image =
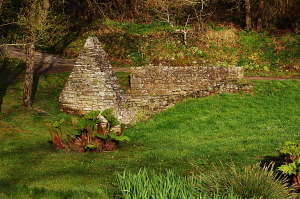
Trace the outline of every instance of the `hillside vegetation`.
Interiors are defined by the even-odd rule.
[[[247,71],[246,75],[277,76],[285,76],[290,77],[299,75],[300,40],[299,31],[299,16],[296,10],[300,7],[298,0],[285,1],[281,0],[270,1],[264,0],[245,1],[233,0],[228,1],[222,0],[199,1],[195,0],[174,0],[170,1],[136,0],[129,1],[121,0],[86,0],[62,1],[34,0],[26,1],[20,0],[14,1],[4,0],[0,7],[0,43],[5,44],[11,44],[23,47],[28,47],[28,41],[34,39],[36,49],[75,58],[79,53],[87,37],[93,35],[99,38],[108,54],[111,61],[114,66],[124,67],[152,65],[174,65],[178,66],[203,65],[244,66]],[[42,18],[41,11],[50,4],[47,15]],[[37,7],[33,8],[31,3],[36,1]]]
[[[246,71],[246,75],[265,76],[278,76],[291,77],[299,75],[300,40],[300,36],[291,33],[287,33],[282,35],[272,34],[265,32],[260,33],[252,31],[239,30],[233,27],[219,26],[211,23],[206,31],[200,33],[195,31],[191,28],[187,34],[186,42],[183,42],[183,34],[177,34],[175,29],[171,27],[168,23],[160,22],[153,22],[149,24],[121,23],[110,21],[106,21],[102,23],[95,24],[79,38],[69,44],[63,51],[65,56],[76,57],[79,53],[87,36],[94,35],[98,37],[103,44],[105,49],[114,67],[124,67],[154,65],[188,66],[197,65],[245,66]]]

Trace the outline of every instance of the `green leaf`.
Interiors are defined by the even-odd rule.
[[[76,126],[78,129],[83,130],[89,128],[87,127],[94,128],[95,124],[94,122],[88,119],[83,119],[79,120]]]
[[[298,143],[289,141],[286,141],[284,144],[284,146],[280,148],[276,148],[276,150],[280,153],[284,155],[289,156],[289,158],[293,160],[300,156],[300,145]]]
[[[109,137],[114,140],[121,141],[125,141],[125,140],[129,142],[130,142],[130,138],[127,136],[121,135],[119,136],[114,133],[112,133],[108,134]]]
[[[112,115],[112,114],[114,110],[114,108],[108,108],[110,109],[105,109],[105,110],[101,112],[101,115],[105,117],[105,118],[110,115]]]
[[[99,135],[97,136],[104,139],[108,139],[110,137],[107,135]]]
[[[99,118],[96,118],[99,116],[100,112],[101,111],[96,110],[92,110],[94,111],[91,111],[85,115],[84,114],[84,118],[95,121]]]
[[[56,128],[60,128],[65,121],[65,119],[62,119],[58,121],[54,121],[52,124],[52,127]]]
[[[286,174],[292,175],[292,174],[296,175],[299,172],[300,168],[300,158],[297,159],[293,162],[287,165],[282,165],[279,167],[278,168],[279,171],[281,171]]]
[[[77,136],[78,136],[82,134],[82,130],[77,130],[69,133],[72,135]]]
[[[110,127],[113,127],[119,125],[120,123],[117,118],[113,115],[107,115],[109,116],[105,117],[110,125]]]
[[[89,144],[85,147],[88,148],[95,149],[99,147],[97,145]]]

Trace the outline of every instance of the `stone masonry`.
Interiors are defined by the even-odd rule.
[[[61,110],[73,114],[85,114],[92,110],[104,110],[107,108],[115,108],[115,114],[122,123],[130,124],[144,119],[158,112],[163,111],[186,98],[191,97],[201,97],[224,92],[229,92],[250,91],[249,85],[240,83],[243,78],[243,67],[197,66],[180,67],[162,66],[132,67],[130,78],[130,90],[125,93],[121,90],[120,85],[105,52],[102,47],[97,37],[89,37],[87,40],[81,53],[77,60],[73,70],[59,98]]]
[[[77,114],[83,114],[92,110],[101,110],[113,107],[117,107],[123,99],[123,92],[121,89],[120,85],[104,50],[96,37],[89,37],[86,42],[82,51],[76,62],[67,82],[59,98],[61,109],[68,113]]]

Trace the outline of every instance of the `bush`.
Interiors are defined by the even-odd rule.
[[[228,166],[219,168],[214,167],[212,174],[202,174],[198,177],[201,179],[201,183],[198,185],[200,190],[204,190],[207,192],[218,192],[221,196],[230,192],[236,196],[243,198],[257,198],[272,199],[276,198],[279,199],[294,198],[293,190],[287,183],[287,178],[280,176],[274,172],[273,168],[274,164],[270,164],[269,166],[265,166],[262,168],[258,166],[252,166],[239,170],[233,166],[232,167]]]
[[[285,174],[288,174],[292,179],[292,183],[294,188],[296,189],[300,189],[300,145],[297,143],[289,141],[284,142],[284,146],[280,148],[276,148],[276,149],[280,155],[284,160],[284,164],[279,167],[278,166],[278,170]]]

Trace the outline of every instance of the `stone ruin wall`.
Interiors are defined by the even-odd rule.
[[[197,66],[180,67],[162,66],[132,67],[130,78],[130,88],[125,94],[121,89],[119,83],[105,52],[102,48],[100,43],[96,37],[89,37],[80,55],[77,60],[73,70],[60,96],[60,109],[68,113],[75,114],[85,114],[92,110],[104,110],[107,108],[115,108],[115,114],[122,123],[130,124],[143,119],[164,110],[189,97],[201,97],[224,92],[229,92],[250,91],[249,85],[240,83],[239,80],[243,79],[243,67]]]
[[[235,82],[238,80],[243,79],[243,67],[233,67],[211,66],[190,66],[180,67],[160,66],[158,67],[154,66],[149,67],[133,67],[132,69],[130,86],[131,90],[131,93],[142,95],[188,95],[199,91],[210,90],[210,91],[217,87],[227,84],[231,82]],[[229,90],[228,89],[224,87],[225,91]]]

